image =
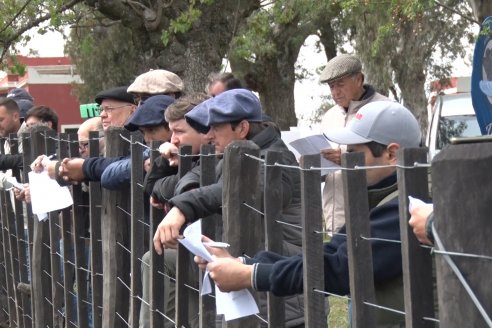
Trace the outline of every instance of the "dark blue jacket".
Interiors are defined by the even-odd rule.
[[[109,158],[103,157],[93,157],[85,159],[82,168],[84,176],[87,181],[100,181],[102,174],[106,168],[108,166],[112,163],[121,160],[125,158],[125,156],[120,156],[118,157],[113,157]]]
[[[278,296],[283,296],[301,293],[303,292],[302,256],[284,257],[274,253],[264,251],[257,253],[254,258],[245,260],[250,264],[256,263],[253,278],[253,287],[260,291],[269,291]],[[324,245],[324,255],[325,289],[328,292],[346,296],[350,291],[348,266],[347,243],[345,227],[343,227],[339,234],[335,235],[332,240]],[[372,245],[374,276],[376,284],[397,278],[402,275],[401,249],[399,244],[373,240]],[[398,199],[396,196],[391,200],[370,210],[371,237],[393,240],[400,240]],[[392,175],[371,188],[369,192],[375,192],[383,188],[388,191],[387,196],[396,189],[396,177]]]

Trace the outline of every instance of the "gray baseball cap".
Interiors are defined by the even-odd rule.
[[[319,80],[322,83],[330,83],[334,81],[338,80],[362,71],[362,65],[359,59],[355,56],[347,54],[341,54],[331,59],[327,64],[321,74]]]
[[[421,140],[421,133],[419,124],[414,115],[407,109],[399,103],[390,101],[376,101],[364,105],[346,127],[341,129],[331,129],[323,132],[327,139],[336,143],[348,145],[369,143],[373,141],[385,145],[396,143],[403,147],[419,147]]]

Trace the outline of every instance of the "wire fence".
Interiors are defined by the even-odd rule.
[[[203,218],[202,232],[214,239],[228,241],[232,254],[250,257],[262,249],[289,255],[300,253],[303,257],[303,293],[296,301],[302,303],[302,320],[307,327],[327,326],[325,296],[338,297],[351,302],[353,327],[373,327],[383,315],[399,316],[407,327],[458,327],[461,322],[459,311],[452,314],[447,309],[466,308],[466,318],[474,327],[491,326],[492,301],[487,286],[482,286],[492,267],[490,248],[484,246],[484,235],[490,235],[490,225],[467,224],[475,229],[475,244],[456,244],[456,231],[448,228],[450,221],[439,220],[439,213],[458,214],[460,206],[452,208],[456,213],[448,212],[451,187],[439,187],[450,173],[446,160],[428,165],[424,149],[404,149],[399,155],[398,163],[390,166],[365,166],[362,154],[346,154],[342,165],[347,213],[345,232],[336,233],[331,237],[346,240],[350,293],[346,295],[333,294],[325,283],[325,268],[322,250],[327,236],[323,229],[320,186],[320,160],[318,155],[303,156],[302,166],[284,162],[281,153],[260,151],[252,142],[238,142],[221,154],[216,154],[212,146],[203,147],[200,154],[192,154],[191,147],[183,146],[180,151],[179,177],[199,166],[201,187],[217,183],[215,168],[219,157],[223,157],[222,180],[222,203],[211,216]],[[144,194],[144,151],[150,151],[152,161],[158,154],[158,143],[146,146],[138,135],[131,135],[120,128],[106,132],[106,157],[127,156],[131,164],[131,177],[126,185],[115,190],[103,188],[95,181],[70,186],[74,201],[73,207],[50,213],[48,221],[40,221],[32,214],[31,205],[17,201],[10,190],[1,190],[0,286],[1,320],[10,327],[211,327],[222,323],[222,317],[216,315],[214,295],[200,295],[202,277],[188,252],[180,246],[177,251],[167,250],[160,256],[152,249],[154,232],[164,215],[163,211],[150,206]],[[396,169],[398,175],[399,229],[394,239],[376,236],[369,220],[366,175],[367,169]],[[57,153],[58,159],[79,156],[76,136],[58,134],[42,129],[20,138],[12,137],[9,141],[12,153],[16,153],[17,143],[22,141],[24,166],[11,172],[20,180],[27,181],[28,166],[37,155]],[[380,282],[373,279],[373,254],[379,247],[401,249],[402,272],[400,285],[392,287],[402,289],[402,307],[398,308],[379,298]],[[433,170],[433,188],[436,217],[434,231],[436,247],[420,246],[408,224],[408,194],[429,201],[428,169]],[[290,319],[287,315],[290,299],[274,297],[270,294],[254,293],[261,309],[258,315],[224,323],[225,327],[248,326],[288,327]],[[282,188],[286,175],[295,181],[299,197],[290,199],[297,209],[297,216],[285,216]],[[91,157],[99,157],[99,135],[92,133],[89,142]],[[464,289],[460,300],[448,297],[451,284],[454,291]],[[470,171],[477,175],[478,165],[471,170],[460,170],[460,180]],[[482,207],[468,201],[465,193],[461,202],[467,206]],[[470,191],[471,201],[488,201],[479,199]],[[295,248],[286,252],[286,243]],[[471,216],[476,217],[480,211],[473,210]],[[435,311],[438,302],[440,315]]]

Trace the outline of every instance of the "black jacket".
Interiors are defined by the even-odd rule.
[[[23,165],[23,155],[21,154],[3,154],[1,155],[0,156],[0,170],[3,171],[16,168],[22,169]]]
[[[217,166],[217,183],[211,185],[188,191],[183,191],[199,185],[199,177],[198,168],[189,172],[180,180],[176,186],[176,195],[169,201],[172,205],[177,207],[182,211],[188,223],[200,218],[213,214],[221,214],[222,196],[222,159]],[[300,225],[301,208],[300,187],[300,172],[295,169],[282,169],[283,204],[282,221],[292,224]],[[297,166],[298,164],[294,156],[281,139],[278,133],[273,127],[269,126],[255,136],[251,140],[260,147],[260,157],[263,159],[267,151],[278,151],[282,153],[281,164],[292,165]],[[300,230],[293,227],[283,226],[284,239],[287,243],[301,246],[301,234]],[[263,178],[259,181],[263,184]]]
[[[221,213],[222,199],[222,169],[223,163],[221,159],[216,166],[217,183],[196,189],[192,189],[199,185],[199,168],[194,169],[184,176],[178,183],[175,190],[176,194],[170,201],[172,205],[177,206],[184,214],[188,222],[216,213]],[[283,210],[280,220],[299,226],[301,221],[300,170],[283,168],[282,173],[283,201]],[[272,150],[281,152],[282,156],[281,163],[288,165],[299,166],[294,156],[289,150],[281,139],[277,130],[273,126],[268,126],[250,140],[260,147],[260,157],[264,158],[267,151]],[[286,327],[295,327],[304,324],[303,295],[294,295],[285,299],[285,315]],[[301,230],[291,226],[278,224],[284,235],[283,254],[291,255],[300,253],[302,241]],[[261,294],[259,299],[261,314],[266,316],[266,294]],[[263,183],[261,175],[259,181]],[[259,171],[263,174],[263,170]]]
[[[150,171],[145,177],[144,184],[144,192],[148,195],[150,195],[162,203],[170,198],[174,195],[174,186],[172,188],[172,192],[170,195],[167,191],[166,185],[166,181],[168,177],[173,177],[173,186],[177,182],[178,178],[178,167],[174,167],[169,165],[169,161],[165,158],[159,155],[155,160]]]

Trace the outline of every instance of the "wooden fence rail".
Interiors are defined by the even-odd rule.
[[[285,326],[283,299],[268,293],[268,309],[264,316],[252,316],[228,322],[216,316],[214,297],[198,295],[197,289],[203,277],[184,248],[179,247],[175,282],[167,276],[164,259],[153,251],[152,237],[163,216],[162,211],[147,207],[143,194],[143,147],[141,136],[133,135],[122,129],[111,129],[106,136],[106,153],[108,157],[129,155],[131,160],[131,185],[117,190],[104,189],[97,181],[71,187],[74,203],[73,207],[50,213],[48,221],[40,221],[33,217],[31,207],[14,199],[9,191],[0,191],[1,215],[0,290],[1,314],[11,327],[138,327],[140,310],[148,308],[150,327],[188,325],[190,316],[197,315],[200,327],[234,327]],[[432,255],[431,249],[420,246],[408,224],[408,195],[429,201],[426,153],[424,149],[405,149],[399,152],[398,172],[401,242],[405,308],[400,311],[408,327],[435,327],[441,319],[441,327],[486,327],[492,311],[492,291],[487,279],[492,271],[491,250],[488,241],[492,233],[486,212],[490,207],[491,183],[488,172],[491,162],[492,144],[450,146],[439,154],[432,166],[434,202],[436,206],[436,228],[446,251]],[[226,148],[223,161],[223,195],[221,212],[202,219],[202,232],[213,238],[231,243],[231,254],[252,256],[259,250],[281,251],[283,239],[280,217],[282,193],[281,170],[296,170],[301,178],[302,206],[302,241],[305,323],[307,327],[327,327],[325,307],[323,252],[320,181],[319,155],[304,156],[301,168],[277,166],[281,155],[272,151],[259,160],[259,148],[250,141],[235,142]],[[377,306],[372,269],[372,255],[365,170],[352,168],[365,165],[361,154],[347,154],[343,156],[348,248],[353,327],[375,327],[376,312],[386,310]],[[13,174],[23,181],[27,181],[28,166],[37,155],[57,153],[58,158],[79,156],[76,136],[62,134],[56,135],[45,128],[39,128],[22,136],[24,165],[22,170],[14,170]],[[214,148],[208,145],[201,148],[200,162],[202,187],[217,182]],[[477,297],[474,302],[442,253],[469,253],[480,257],[462,256],[452,257]],[[175,318],[166,317],[163,297],[166,280],[176,285]],[[192,166],[191,147],[180,148],[179,175],[183,176]],[[150,296],[143,300],[142,275],[144,265],[149,267]],[[436,265],[440,315],[435,314],[433,265]],[[90,156],[98,156],[98,134],[90,133]],[[9,138],[12,153],[17,153],[17,135]],[[18,287],[19,283],[30,286],[30,297]],[[152,157],[157,156],[158,142],[151,145]],[[150,249],[148,264],[142,260],[144,253]],[[199,303],[198,310],[188,304]],[[264,296],[254,292],[256,299]]]

